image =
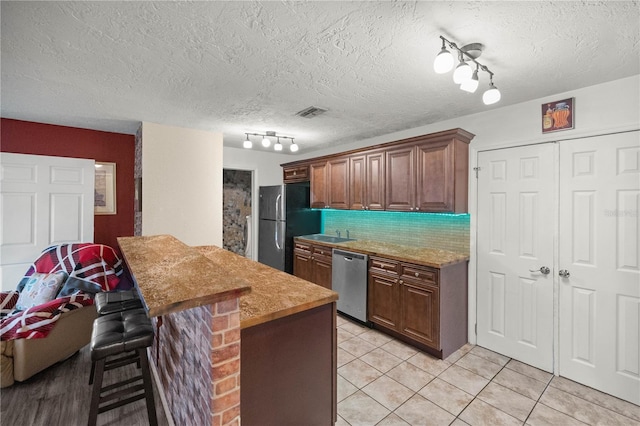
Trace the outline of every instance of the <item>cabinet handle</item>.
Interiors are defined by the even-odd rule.
[[[314,258],[314,256],[311,256],[312,261]]]
[[[421,209],[418,207],[416,207],[415,210],[418,211]]]
[[[403,280],[399,280],[399,284],[403,284]]]
[[[414,277],[419,277],[419,273],[417,272],[416,271],[414,275],[416,276]]]
[[[410,211],[414,211],[414,207],[412,207],[411,206]]]

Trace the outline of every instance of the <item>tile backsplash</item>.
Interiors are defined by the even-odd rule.
[[[323,234],[336,235],[336,230],[340,231],[342,237],[346,237],[346,230],[349,230],[350,238],[381,241],[391,243],[426,248],[432,248],[452,251],[468,255],[470,243],[470,214],[413,213],[405,212],[369,211],[322,209],[322,216]]]

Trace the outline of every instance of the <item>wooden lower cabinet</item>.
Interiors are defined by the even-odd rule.
[[[368,312],[369,320],[387,327],[395,329],[398,328],[400,317],[399,293],[398,289],[399,285],[397,277],[386,273],[372,272],[370,270],[368,285]]]
[[[332,290],[332,251],[331,247],[304,243],[295,241],[293,268],[293,275]]]
[[[401,312],[401,332],[410,337],[431,347],[435,348],[439,348],[439,292],[436,286],[427,286],[406,281],[400,280],[401,303],[402,307]]]
[[[440,358],[445,358],[465,344],[467,340],[467,262],[462,262],[440,268],[433,268],[371,256],[370,261],[368,289],[368,319],[378,328],[419,347]]]

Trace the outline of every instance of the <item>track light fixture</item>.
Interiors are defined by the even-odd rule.
[[[247,149],[252,149],[253,145],[252,141],[250,140],[250,136],[256,136],[261,137],[261,145],[266,148],[270,147],[272,142],[270,138],[276,138],[276,142],[273,147],[275,151],[279,152],[283,150],[283,146],[279,139],[289,139],[291,143],[289,147],[291,152],[298,152],[299,147],[294,141],[293,137],[278,135],[273,131],[266,131],[264,134],[260,133],[245,133],[246,139],[243,143],[243,147]]]
[[[499,101],[501,97],[499,90],[493,83],[493,78],[494,74],[484,65],[478,62],[477,59],[481,54],[484,46],[479,43],[474,43],[459,47],[454,43],[441,36],[442,46],[434,61],[434,70],[436,73],[443,74],[448,72],[453,68],[454,60],[452,53],[445,47],[447,46],[458,53],[459,62],[454,72],[453,77],[454,83],[459,84],[460,89],[473,94],[476,91],[479,84],[479,78],[478,73],[481,70],[489,74],[490,82],[489,89],[483,93],[483,101],[486,105],[490,105]],[[474,72],[468,61],[472,62],[477,66]]]

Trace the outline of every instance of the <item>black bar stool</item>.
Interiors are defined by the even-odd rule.
[[[135,288],[123,291],[116,291],[100,292],[95,295],[94,304],[99,315],[105,315],[126,310],[133,309],[142,308],[142,302]]]
[[[149,422],[150,425],[157,425],[157,420],[150,372],[146,348],[152,345],[154,334],[152,324],[144,309],[134,309],[100,316],[94,321],[91,342],[91,357],[94,364],[92,368],[93,382],[93,386],[88,425],[92,426],[96,425],[98,414],[130,403],[145,398]],[[133,363],[139,363],[142,374],[107,386],[102,387],[104,372]]]

